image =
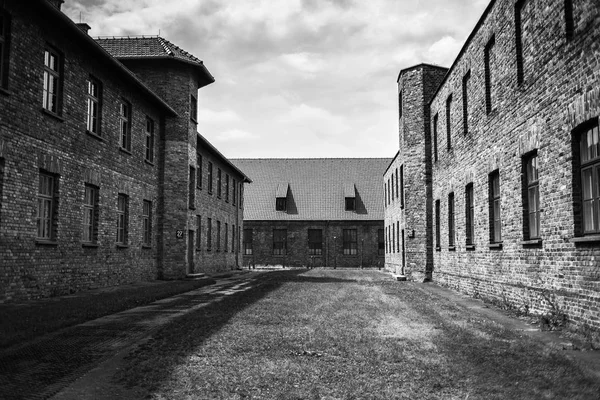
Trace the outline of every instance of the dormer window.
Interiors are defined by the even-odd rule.
[[[276,202],[276,211],[287,211],[287,200],[289,185],[287,182],[277,183],[276,194],[275,192]]]
[[[287,202],[285,197],[277,197],[276,200],[276,211],[286,211],[287,209]]]
[[[354,211],[356,210],[356,206],[355,197],[346,197],[345,200],[345,210],[348,211]]]
[[[346,211],[356,211],[356,189],[354,184],[352,183],[346,183],[344,186],[345,208]]]

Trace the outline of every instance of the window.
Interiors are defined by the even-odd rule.
[[[357,255],[357,229],[343,229],[343,255]]]
[[[378,254],[381,255],[385,254],[385,246],[384,229],[378,229]]]
[[[239,187],[239,208],[242,209],[243,205],[243,182],[240,182]]]
[[[455,244],[455,203],[454,194],[453,192],[448,195],[448,242],[449,248],[454,248]]]
[[[225,187],[225,201],[228,202],[229,202],[229,189],[230,191],[229,184],[230,183],[229,180],[230,178],[228,174],[226,174]]]
[[[0,88],[7,88],[8,86],[9,47],[10,37],[10,19],[8,14],[0,9]]]
[[[391,195],[391,201],[392,203],[395,197],[394,186],[394,173],[392,170],[392,175],[390,179],[391,185],[391,191],[390,189]]]
[[[38,202],[37,219],[37,239],[49,241],[56,239],[56,227],[58,195],[58,176],[43,172],[40,172],[39,179],[38,194],[37,198]]]
[[[527,240],[532,239],[536,239],[540,237],[540,217],[539,194],[538,167],[538,163],[537,154],[535,153],[528,156],[523,159],[523,170],[524,174],[523,185],[523,198],[524,222],[523,226],[524,230],[524,238]]]
[[[395,183],[396,193],[395,193],[397,200],[399,197],[399,175],[398,168],[396,168],[395,173]]]
[[[391,251],[392,253],[396,253],[396,249],[395,230],[395,225],[393,222],[390,228],[391,230]]]
[[[128,196],[124,194],[118,194],[117,205],[117,228],[116,243],[119,245],[126,245],[128,241]]]
[[[190,117],[192,121],[196,122],[197,120],[197,100],[195,96],[191,94],[190,99]]]
[[[388,205],[391,204],[391,180],[392,179],[388,178],[388,197],[387,199]]]
[[[495,42],[495,37],[492,37],[486,46],[484,51],[485,75],[485,93],[486,109],[486,113],[490,114],[493,110],[493,93],[495,86],[494,67],[495,69],[495,54],[494,50]]]
[[[287,229],[273,229],[273,255],[285,255],[287,248]]]
[[[565,31],[567,40],[571,40],[574,35],[574,30],[573,7],[573,0],[564,0],[565,16]]]
[[[221,222],[217,220],[216,229],[216,244],[217,248],[216,249],[218,253],[221,249]]]
[[[277,197],[276,200],[276,211],[286,211],[286,206],[287,208],[286,200],[288,200],[284,197]]]
[[[399,118],[402,118],[403,112],[403,103],[402,92],[400,91],[398,95],[399,114]]]
[[[226,252],[228,251],[229,241],[229,228],[228,223],[225,223],[224,236],[224,248],[223,246],[224,252]]]
[[[97,241],[98,226],[99,208],[98,204],[99,196],[99,191],[97,187],[86,184],[84,188],[83,218],[82,228],[83,232],[82,239],[83,243],[96,243]]]
[[[145,145],[145,161],[152,163],[154,162],[154,121],[150,117],[146,117],[146,121],[145,138],[146,138]]]
[[[243,232],[243,254],[246,255],[252,255],[253,253],[253,233],[252,229],[244,229]]]
[[[403,165],[401,165],[400,168],[400,194],[401,208],[404,208],[404,174]]]
[[[322,233],[322,229],[308,229],[308,241],[309,255],[322,255],[323,240]]]
[[[199,154],[197,154],[197,179],[196,186],[198,189],[202,189],[203,181],[203,157]]]
[[[446,119],[447,141],[447,148],[449,151],[452,147],[451,136],[451,113],[452,99],[452,95],[451,95],[447,98],[446,103]]]
[[[400,252],[400,223],[398,220],[396,223],[396,244],[397,252]]]
[[[212,162],[208,162],[208,193],[211,194],[212,194],[213,190],[213,166]]]
[[[222,190],[222,173],[220,168],[218,168],[217,175],[217,197],[220,198],[221,198]]]
[[[195,174],[196,172],[194,167],[190,166],[189,169],[189,184],[188,182],[189,189],[188,193],[189,201],[189,209],[195,209],[195,188],[196,176]]]
[[[406,259],[405,240],[405,233],[404,228],[401,232],[402,242],[402,249],[401,247],[402,255],[402,272],[404,275],[404,271],[406,266]]]
[[[579,130],[579,148],[577,149],[579,153],[579,177],[581,184],[580,196],[582,212],[582,223],[578,230],[583,234],[600,233],[600,222],[599,218],[600,208],[600,187],[599,183],[600,175],[600,141],[598,123],[598,119],[594,119],[593,121],[582,126]]]
[[[231,248],[231,252],[235,252],[236,248],[236,229],[235,225],[232,224],[232,235],[231,233],[232,239]]]
[[[441,229],[440,224],[441,220],[440,215],[440,200],[436,200],[435,203],[435,237],[436,243],[435,241],[436,250],[440,250],[441,248]]]
[[[515,42],[516,54],[517,76],[517,83],[522,84],[524,79],[523,66],[523,54],[522,31],[522,11],[525,0],[520,0],[515,3],[515,36],[516,44]]]
[[[232,203],[235,207],[236,204],[237,198],[237,184],[236,180],[232,178],[232,187],[233,191],[232,196]]]
[[[119,115],[120,137],[120,148],[129,152],[131,151],[131,104],[125,100],[121,100],[119,107]]]
[[[5,167],[4,162],[5,164],[4,158],[0,157],[0,226],[2,226],[2,219],[1,221],[2,213],[2,201],[3,195],[4,173]]]
[[[150,247],[152,244],[152,202],[147,200],[143,200],[142,221],[142,242],[143,246]]]
[[[468,98],[470,79],[470,71],[468,71],[463,78],[462,83],[462,89],[463,111],[463,133],[466,135],[469,129],[468,122],[469,113],[468,110]]]
[[[438,115],[437,112],[434,116],[433,121],[433,142],[434,158],[434,162],[438,162],[438,152],[437,143],[438,137],[437,133],[438,119]]]
[[[100,135],[101,97],[101,85],[99,81],[93,77],[89,77],[87,81],[87,119],[86,128],[88,132],[96,135]]]
[[[348,211],[355,211],[356,209],[356,201],[355,197],[346,197],[345,200],[345,210]]]
[[[473,184],[471,183],[466,186],[465,191],[465,210],[466,224],[465,228],[466,238],[466,246],[474,246],[474,198]]]
[[[489,192],[490,238],[490,243],[501,243],[501,214],[500,216],[501,208],[500,189],[499,172],[498,170],[489,175]]]
[[[384,180],[384,207],[387,207],[387,193],[388,187],[387,189],[387,184]]]
[[[196,245],[196,250],[199,251],[201,250],[201,244],[202,236],[201,234],[202,230],[201,215],[197,215],[196,218],[196,242],[195,247]]]
[[[207,218],[207,250],[210,251],[212,250],[212,220],[211,218]]]
[[[55,114],[60,115],[62,79],[62,57],[57,51],[47,46],[44,53],[44,64],[43,87],[43,108],[48,111]]]

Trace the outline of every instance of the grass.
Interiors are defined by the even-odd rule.
[[[41,335],[131,308],[151,303],[157,300],[205,286],[214,282],[210,280],[200,280],[196,281],[160,281],[121,286],[80,293],[74,295],[21,303],[0,304],[0,348],[5,347],[29,340]]]
[[[537,343],[441,298],[418,289],[418,284],[400,284],[375,271],[314,270],[306,273],[276,273],[252,290],[187,315],[156,333],[153,338],[128,356],[116,379],[121,385],[143,388],[151,399],[191,398],[218,399],[423,399],[596,399],[600,394],[600,384],[585,376],[578,367],[557,353],[543,348]]]

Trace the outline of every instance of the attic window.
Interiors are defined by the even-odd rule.
[[[276,200],[276,211],[286,211],[287,207],[286,200],[288,200],[284,197],[277,197]]]
[[[345,200],[345,210],[348,211],[354,211],[356,210],[356,206],[355,197],[346,197]]]
[[[344,186],[345,208],[346,211],[355,211],[356,209],[356,189],[354,184],[352,183],[345,183]]]

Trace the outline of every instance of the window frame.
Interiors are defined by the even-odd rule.
[[[237,202],[237,182],[232,176],[232,205],[235,206],[236,206]]]
[[[485,46],[484,51],[484,64],[485,86],[485,98],[486,114],[491,114],[495,110],[493,100],[493,91],[495,87],[494,71],[491,69],[497,65],[492,65],[491,57],[493,56],[495,61],[496,54],[494,52],[496,43],[495,42],[495,34],[489,40]]]
[[[96,136],[101,136],[102,106],[102,83],[94,77],[90,75],[86,81],[87,85],[86,101],[87,105],[86,124],[86,132]]]
[[[498,169],[489,174],[489,236],[490,244],[498,244],[502,243],[502,229],[501,206],[501,197],[500,174]]]
[[[197,153],[197,165],[196,188],[200,190],[204,189],[203,188],[203,157],[201,154]]]
[[[129,208],[129,195],[122,193],[118,193],[117,200],[117,207],[116,211],[117,223],[116,242],[117,246],[127,246],[128,242]]]
[[[450,151],[452,148],[452,140],[451,136],[452,132],[451,125],[451,106],[452,108],[453,97],[451,93],[447,98],[446,101],[446,120],[447,142],[447,151]]]
[[[207,233],[206,237],[207,243],[207,251],[212,251],[212,218],[207,218]]]
[[[275,207],[276,211],[281,211],[286,212],[287,210],[287,201],[286,197],[276,197],[276,202]]]
[[[282,256],[287,255],[287,229],[273,229],[273,246],[272,253],[273,255]]]
[[[441,204],[440,199],[436,199],[435,202],[435,240],[436,240],[435,244],[435,248],[437,251],[441,250],[441,212],[440,207],[441,209]]]
[[[600,129],[599,118],[596,117],[581,124],[573,130],[573,162],[576,163],[573,168],[573,189],[575,221],[575,235],[579,236],[600,235],[600,184],[598,181],[600,178]],[[596,154],[583,159],[588,150],[584,151],[584,146],[583,139],[591,136],[593,142],[595,130]],[[591,202],[592,217],[593,229],[586,229],[586,202]],[[584,171],[591,170],[591,197],[586,197],[586,186],[584,176]]]
[[[356,198],[354,197],[345,197],[345,211],[356,211]]]
[[[244,228],[243,231],[243,255],[253,255],[253,229],[251,228]]]
[[[229,202],[230,181],[230,177],[228,173],[226,173],[225,186],[225,202]]]
[[[455,196],[453,191],[448,194],[448,249],[454,249],[456,245],[456,241],[455,208]]]
[[[467,247],[474,246],[475,233],[474,210],[474,186],[472,182],[465,186],[465,243]]]
[[[222,196],[222,172],[221,168],[218,167],[217,170],[217,198],[219,198],[219,200]]]
[[[118,112],[119,118],[119,149],[131,154],[132,144],[132,139],[131,135],[132,127],[132,106],[130,102],[122,98],[119,102],[119,108]]]
[[[152,165],[154,162],[154,154],[155,132],[154,133],[155,126],[154,121],[151,117],[147,116],[146,117],[145,142],[145,151],[144,160]]]
[[[219,252],[220,252],[221,248],[221,221],[217,220],[216,223],[216,251]]]
[[[144,199],[142,201],[142,246],[148,248],[152,246],[152,201]]]
[[[209,161],[208,164],[208,178],[207,176],[208,182],[208,193],[212,195],[213,191],[213,163]]]
[[[312,256],[323,256],[323,229],[317,228],[309,228],[307,232],[308,250],[308,254]],[[318,240],[314,240],[316,235]]]
[[[405,199],[404,180],[404,168],[403,163],[400,167],[400,205],[401,209],[404,209],[405,205]]]
[[[343,247],[342,245],[344,255],[358,255],[358,230],[354,228],[349,229],[343,229],[342,231]]]
[[[40,170],[38,180],[37,203],[38,201],[36,221],[37,228],[36,235],[36,240],[43,242],[55,242],[57,234],[56,230],[57,226],[58,206],[59,195],[58,191],[59,179],[59,175],[42,170]]]
[[[202,219],[200,214],[196,215],[196,240],[195,247],[196,251],[201,251],[202,247]]]
[[[469,88],[471,77],[471,69],[463,76],[462,83],[462,89],[463,111],[463,134],[466,135],[469,133],[469,124],[468,120],[469,116],[469,112],[468,108],[469,104]]]
[[[537,150],[522,157],[522,196],[523,218],[523,234],[524,240],[535,240],[541,238],[540,204],[539,201],[539,160]],[[532,207],[532,196],[534,201]]]
[[[82,207],[83,211],[82,226],[82,243],[87,244],[96,244],[98,240],[99,194],[99,188],[96,186],[91,184],[85,183],[84,188],[84,199]]]
[[[198,108],[197,99],[193,94],[190,94],[190,118],[193,122],[197,123]]]
[[[522,31],[522,12],[525,0],[519,0],[514,4],[515,10],[515,52],[517,72],[517,84],[519,85],[523,84],[524,80],[524,61],[523,54]]]
[[[196,197],[195,187],[196,185],[196,168],[190,165],[189,168],[188,194],[188,208],[193,211],[196,207],[195,203]]]
[[[62,91],[64,75],[64,65],[62,53],[52,46],[47,44],[44,49],[43,83],[43,99],[42,106],[45,112],[58,116],[62,116]],[[49,62],[53,57],[54,63]]]
[[[434,163],[438,161],[438,134],[437,130],[438,126],[438,113],[436,113],[433,118],[433,128],[432,126],[433,134],[433,147]]]
[[[228,252],[229,240],[229,226],[227,222],[225,222],[224,227],[224,244],[223,249],[226,254]]]

